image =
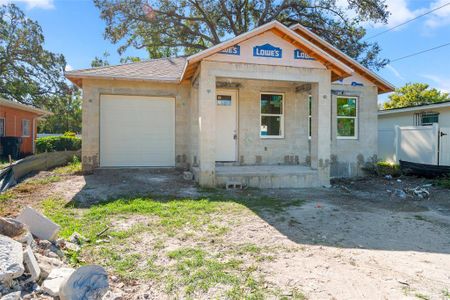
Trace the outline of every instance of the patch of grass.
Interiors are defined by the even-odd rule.
[[[57,168],[53,170],[54,173],[60,175],[72,175],[81,174],[82,170],[82,165],[79,157],[75,155],[74,155],[71,162],[70,162],[65,166]]]
[[[441,178],[435,179],[435,184],[441,187],[445,188],[450,189],[450,177],[445,177]]]
[[[390,175],[394,177],[397,177],[401,175],[400,165],[385,161],[381,161],[376,163],[376,173],[380,176]]]
[[[443,289],[445,290],[442,290],[443,297],[446,299],[450,299],[450,291],[447,289]]]
[[[425,295],[420,293],[416,293],[415,296],[415,297],[419,299],[427,300],[431,299],[429,297]]]
[[[261,298],[255,297],[258,293],[260,284],[250,275],[255,271],[252,269],[246,269],[242,267],[243,262],[235,259],[227,259],[229,260],[220,259],[216,256],[210,255],[202,249],[198,248],[181,248],[168,253],[169,258],[176,261],[175,268],[178,275],[174,283],[172,280],[169,287],[179,286],[183,287],[186,294],[191,295],[200,290],[205,292],[214,286],[223,285],[231,287],[228,294],[232,299],[242,299],[244,294],[248,294],[246,298]]]
[[[414,215],[414,218],[417,220],[423,221],[427,221],[428,220],[424,217],[420,215]]]

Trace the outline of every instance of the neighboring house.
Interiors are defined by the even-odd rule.
[[[444,102],[384,110],[378,112],[379,143],[378,147],[379,157],[384,160],[395,162],[401,160],[405,160],[420,163],[450,165],[450,101]]]
[[[34,143],[37,131],[37,121],[42,117],[51,114],[50,112],[27,105],[12,101],[3,99],[0,98],[0,136],[22,137],[22,143],[20,151],[23,155],[26,155],[34,153],[35,144]]]
[[[142,62],[66,72],[66,77],[83,89],[83,129],[82,164],[85,171],[101,167],[179,167],[192,169],[195,179],[203,186],[214,186],[235,182],[258,187],[302,187],[329,184],[330,176],[352,176],[360,174],[360,168],[366,161],[370,161],[377,155],[377,94],[393,91],[394,87],[378,76],[300,25],[289,28],[274,21],[232,39],[188,57],[157,59]]]

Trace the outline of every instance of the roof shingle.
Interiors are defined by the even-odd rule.
[[[182,57],[178,57],[176,58],[169,58],[153,59],[145,61],[130,63],[119,65],[69,71],[65,73],[66,77],[70,79],[91,77],[96,78],[106,78],[144,80],[178,82],[180,79],[186,63],[186,58]]]

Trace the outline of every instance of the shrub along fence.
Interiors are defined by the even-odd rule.
[[[54,136],[38,138],[36,141],[36,147],[37,153],[51,152],[60,151],[76,151],[81,149],[81,139],[75,136],[67,135],[61,136]]]

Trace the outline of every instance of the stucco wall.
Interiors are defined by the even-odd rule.
[[[358,137],[355,139],[339,139],[337,136],[337,120],[336,116],[337,110],[337,98],[334,94],[332,98],[332,111],[331,132],[332,136],[331,149],[331,177],[338,177],[359,176],[364,174],[362,168],[366,162],[371,162],[376,158],[377,152],[378,131],[377,128],[377,103],[378,95],[376,86],[364,85],[363,87],[338,84],[332,84],[332,90],[337,91],[343,91],[347,96],[352,95],[358,97]]]
[[[23,141],[20,149],[21,153],[26,154],[31,154],[35,148],[33,146],[36,135],[37,129],[37,121],[33,121],[39,116],[37,114],[30,112],[4,106],[0,106],[0,118],[5,119],[5,136],[21,137]],[[22,124],[22,120],[26,120],[24,119],[29,120],[30,124],[30,136],[27,137],[22,137]],[[0,148],[0,154],[2,151]]]
[[[189,114],[190,92],[190,84],[185,84],[179,85],[175,84],[140,82],[131,81],[84,79],[83,82],[83,124],[82,137],[83,141],[82,156],[83,169],[89,171],[99,166],[99,146],[100,98],[101,94],[124,95],[157,96],[174,97],[176,101],[176,116],[175,143],[176,163],[177,167],[186,167],[189,162]],[[148,116],[151,117],[150,111]]]
[[[303,93],[296,93],[295,87],[299,85],[298,83],[277,82],[264,80],[259,81],[253,80],[234,80],[240,84],[238,91],[238,121],[239,125],[238,138],[238,156],[240,164],[294,164],[298,163],[305,164],[309,154],[308,127],[308,101],[307,94]],[[265,92],[279,93],[284,95],[284,138],[260,138],[260,94]],[[218,81],[223,80],[219,77]]]

